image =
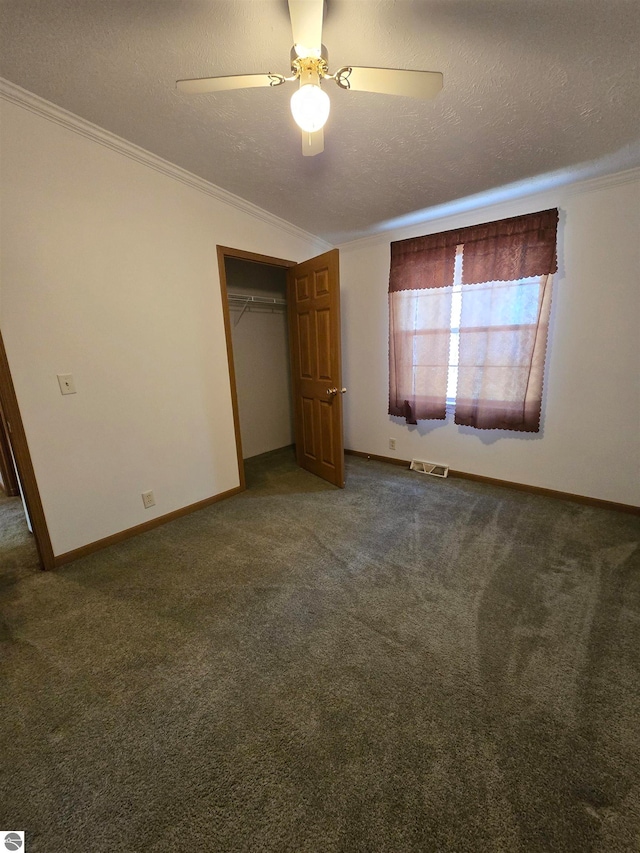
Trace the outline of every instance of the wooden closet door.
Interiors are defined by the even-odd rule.
[[[341,373],[339,268],[339,250],[333,250],[288,269],[287,276],[295,433],[297,462],[302,467],[339,487],[344,487],[344,460],[342,402],[343,393]]]

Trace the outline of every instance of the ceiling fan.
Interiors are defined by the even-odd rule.
[[[294,45],[291,51],[291,77],[275,73],[250,74],[177,80],[177,90],[187,93],[207,93],[257,87],[274,87],[299,80],[299,87],[291,98],[291,108],[294,119],[303,132],[302,153],[306,156],[315,156],[324,150],[324,125],[329,115],[330,99],[320,84],[325,80],[334,80],[341,89],[420,98],[434,98],[443,86],[443,73],[436,72],[368,67],[343,66],[331,75],[328,68],[328,53],[322,42],[322,28],[325,0],[288,0]]]

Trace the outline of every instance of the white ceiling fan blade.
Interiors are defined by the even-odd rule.
[[[324,133],[322,127],[320,130],[310,133],[302,131],[302,152],[304,156],[314,156],[324,151]]]
[[[202,78],[178,80],[175,87],[180,91],[193,94],[217,92],[239,89],[258,87],[270,87],[279,85],[285,81],[282,75],[272,74],[254,74],[250,75],[238,75]]]
[[[439,72],[419,71],[396,69],[357,67],[353,67],[341,69],[336,75],[336,80],[342,87],[357,91],[362,91],[419,98],[434,98],[443,87],[443,75]]]
[[[311,56],[320,57],[322,41],[322,28],[324,8],[324,0],[288,0],[294,47],[299,57],[307,57]]]

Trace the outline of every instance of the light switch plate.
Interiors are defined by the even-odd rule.
[[[58,374],[57,377],[59,384],[61,393],[64,395],[71,394],[75,394],[76,392],[75,382],[72,374]]]

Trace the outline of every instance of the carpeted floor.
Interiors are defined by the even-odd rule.
[[[2,576],[0,828],[27,830],[27,853],[102,853],[107,851],[235,853],[428,853],[473,851],[615,853],[640,849],[640,527],[639,518],[457,479],[438,480],[380,463],[348,457],[346,490],[337,490],[296,469],[290,449],[254,459],[247,467],[248,492],[48,574],[7,566]]]
[[[40,567],[34,537],[29,533],[22,502],[20,497],[7,497],[0,487],[0,607],[2,603],[2,594],[7,585],[11,585],[22,577],[31,575]]]

